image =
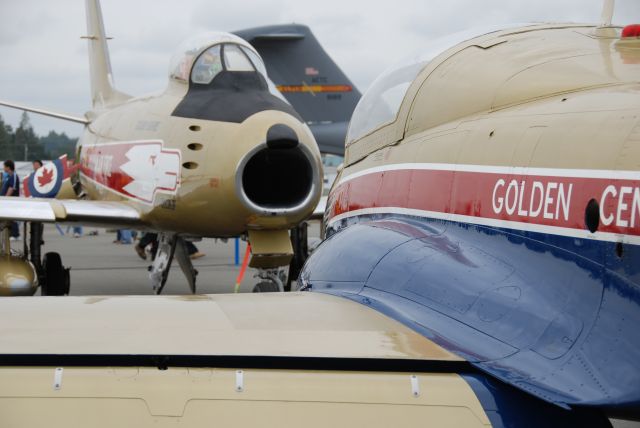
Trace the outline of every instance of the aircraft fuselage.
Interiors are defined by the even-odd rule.
[[[90,199],[127,201],[143,213],[143,219],[152,229],[172,231],[200,236],[224,237],[240,235],[250,228],[289,229],[307,217],[314,209],[315,196],[309,199],[303,209],[268,212],[268,208],[258,212],[245,204],[239,188],[242,184],[238,178],[240,162],[259,146],[265,144],[268,131],[275,124],[285,125],[294,131],[302,148],[316,172],[320,173],[319,153],[308,127],[295,117],[285,112],[274,110],[260,111],[240,123],[176,117],[171,114],[183,97],[169,92],[159,96],[132,100],[102,113],[88,126],[77,147],[80,168],[78,174],[82,189]],[[320,179],[318,175],[310,180]]]
[[[313,254],[300,276],[305,289],[345,296],[381,311],[411,326],[494,376],[547,400],[564,405],[592,405],[634,409],[640,402],[640,344],[636,330],[640,322],[640,60],[637,41],[616,39],[614,30],[572,26],[540,26],[494,32],[456,44],[425,64],[407,91],[394,121],[347,143],[347,157],[329,197],[325,219],[328,239]],[[350,129],[358,129],[359,118],[371,117],[355,110]]]

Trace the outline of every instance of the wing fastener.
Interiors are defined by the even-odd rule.
[[[420,393],[420,390],[419,381],[416,375],[411,375],[410,378],[412,393],[413,397],[419,397]]]
[[[59,367],[54,370],[54,374],[53,389],[57,391],[61,389],[62,384],[63,368]]]
[[[243,370],[237,370],[236,373],[236,386],[235,388],[236,392],[243,392],[244,390],[244,379]]]

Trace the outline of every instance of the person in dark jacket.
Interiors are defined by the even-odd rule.
[[[20,181],[18,176],[15,171],[15,163],[11,160],[6,160],[4,163],[4,175],[2,185],[0,189],[0,196],[15,197],[20,196]],[[11,239],[13,240],[18,239],[20,235],[19,230],[18,223],[12,221],[11,226]]]

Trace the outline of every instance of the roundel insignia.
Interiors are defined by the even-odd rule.
[[[30,178],[28,185],[29,191],[32,197],[47,198],[55,197],[60,190],[64,176],[64,168],[61,159],[57,159],[36,170]]]

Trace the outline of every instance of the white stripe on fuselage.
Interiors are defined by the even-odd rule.
[[[399,163],[383,165],[362,170],[341,178],[336,187],[358,177],[380,172],[400,170],[420,170],[453,171],[470,172],[489,173],[503,175],[523,175],[557,177],[591,178],[602,179],[640,180],[640,171],[607,170],[591,169],[568,169],[550,168],[493,166],[464,164],[426,163]]]

